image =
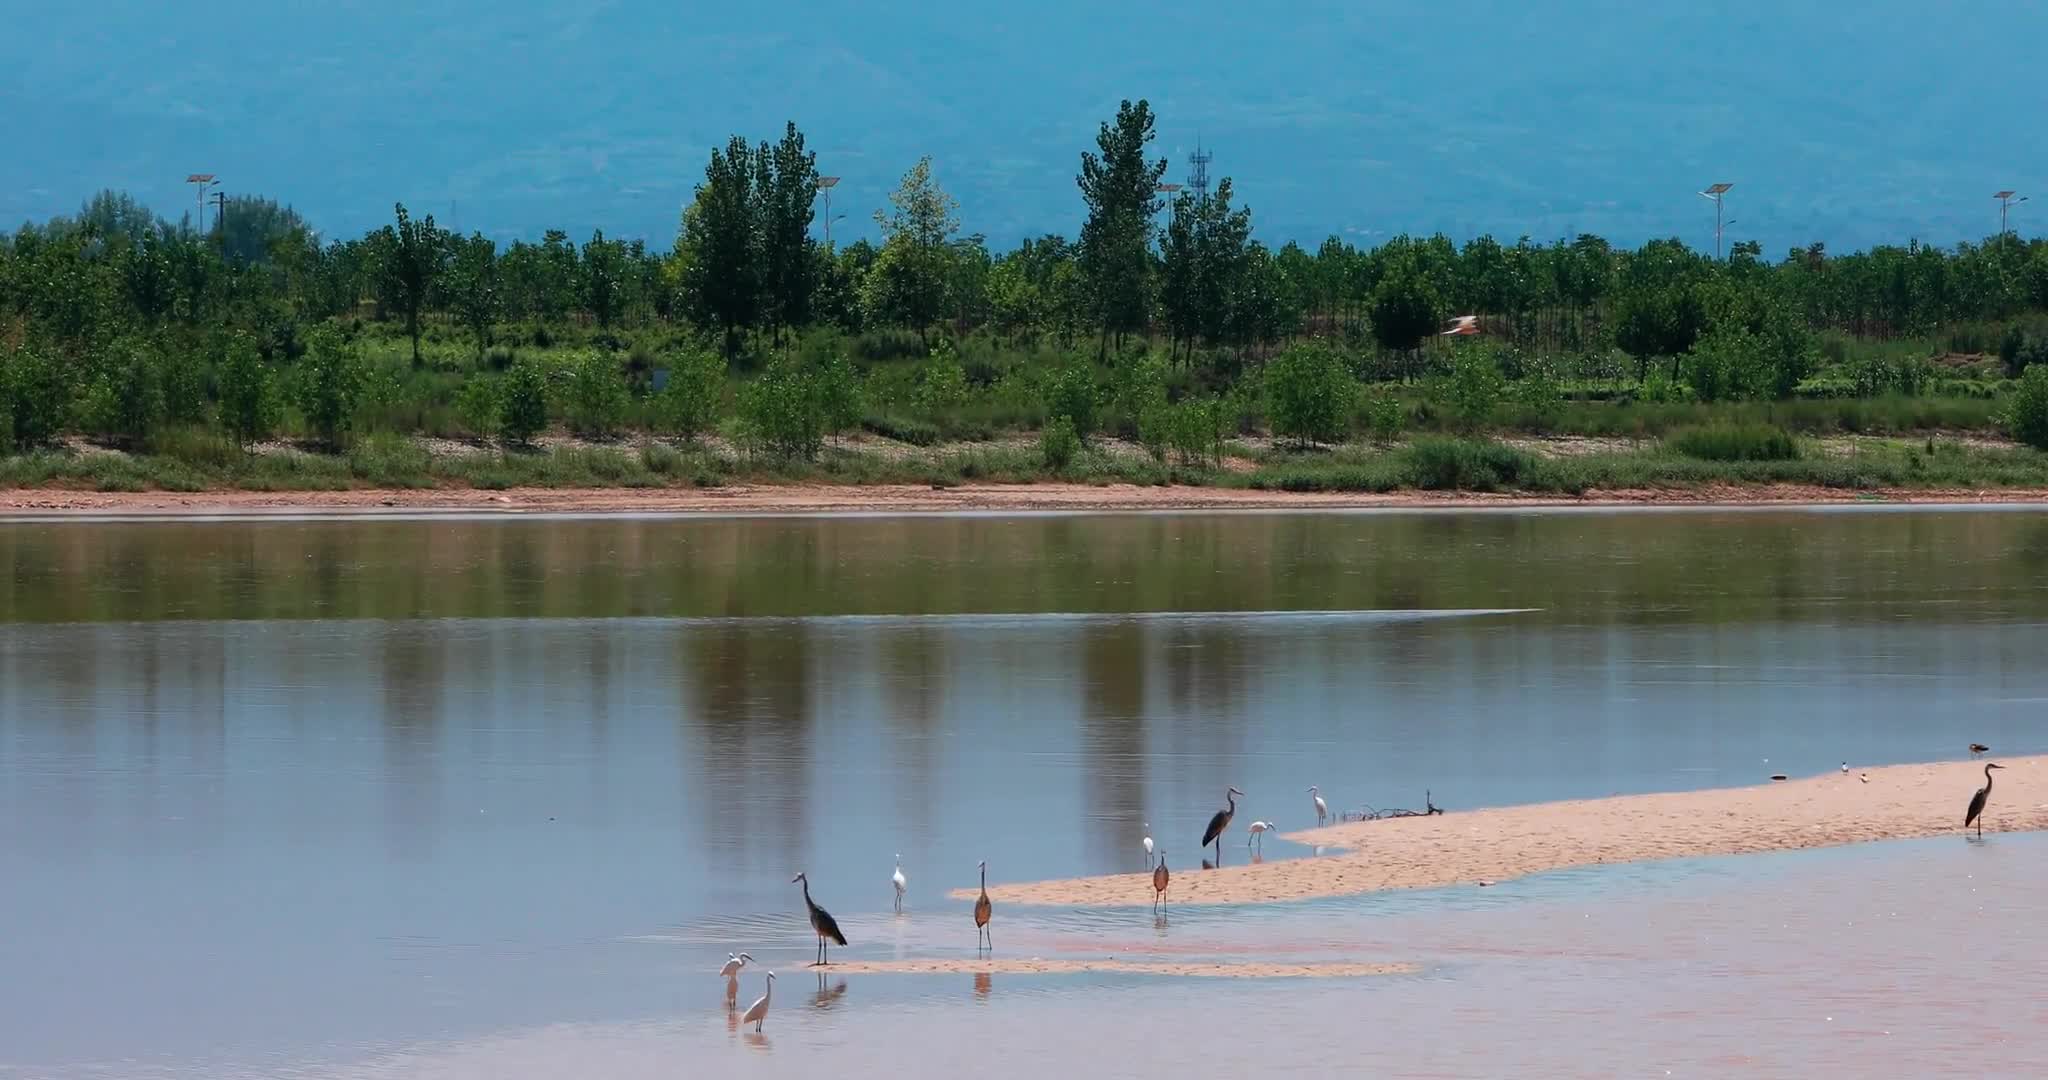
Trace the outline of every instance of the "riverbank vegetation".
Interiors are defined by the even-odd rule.
[[[736,138],[715,150],[670,243],[548,232],[538,242],[455,235],[397,205],[390,224],[359,238],[323,239],[290,208],[259,197],[230,198],[209,228],[165,220],[114,191],[93,197],[77,216],[22,226],[0,247],[0,484],[118,488],[719,484],[741,477],[933,482],[1046,477],[1311,489],[1475,488],[1550,491],[1768,480],[1854,486],[2048,484],[2048,371],[2048,243],[2006,235],[1949,249],[1910,244],[1842,255],[1815,243],[1772,259],[1749,242],[1716,259],[1668,239],[1625,250],[1588,235],[1551,241],[1398,237],[1369,250],[1334,236],[1313,248],[1263,243],[1232,181],[1163,198],[1149,106],[1137,101],[1103,123],[1077,172],[1083,222],[1076,239],[1047,234],[999,251],[970,231],[930,159],[912,163],[876,221],[881,241],[828,246],[814,238],[818,166],[793,123],[773,143]]]

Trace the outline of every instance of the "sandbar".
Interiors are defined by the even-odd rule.
[[[1050,975],[1109,972],[1182,977],[1251,978],[1342,978],[1410,974],[1420,969],[1413,964],[1348,962],[1304,963],[1155,961],[1108,958],[1096,959],[988,958],[972,960],[956,959],[925,959],[834,962],[823,970],[829,974],[985,974]]]
[[[1325,855],[1208,870],[1172,864],[1168,906],[1281,902],[1391,890],[1489,884],[1552,870],[1615,863],[1791,850],[1962,833],[1965,808],[1984,779],[1981,760],[1858,769],[1748,787],[1606,797],[1332,825],[1285,834],[1285,839],[1326,848]],[[1151,905],[1151,875],[1135,873],[1048,881],[991,884],[987,892],[997,904],[1104,907]],[[1987,833],[2048,829],[2048,756],[1994,757],[2000,765],[1983,828]],[[1233,858],[1243,859],[1241,828],[1232,830]],[[952,897],[972,899],[975,889],[959,889]]]

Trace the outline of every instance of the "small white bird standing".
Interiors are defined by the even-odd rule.
[[[1312,797],[1313,804],[1317,815],[1317,822],[1319,827],[1325,824],[1328,812],[1326,803],[1319,793],[1319,787],[1311,785],[1308,790]]]
[[[1843,761],[1840,766],[1840,770],[1843,775],[1847,775],[1849,771],[1849,767],[1847,766],[1846,761]]]
[[[1142,845],[1146,854],[1148,864],[1148,868],[1152,866],[1155,847],[1153,838],[1149,835],[1149,821],[1143,824],[1145,831],[1142,840]]]
[[[756,1034],[760,1033],[764,1024],[772,996],[773,983],[776,977],[774,971],[766,973],[766,988],[763,996],[753,1003],[742,1017],[740,1022],[742,1026],[750,1022],[756,1024]]]
[[[1259,851],[1262,851],[1263,833],[1274,828],[1272,824],[1263,820],[1256,820],[1248,826],[1248,834],[1247,846],[1251,847],[1255,839],[1259,843]]]
[[[901,857],[899,852],[896,856],[896,866],[891,880],[893,885],[895,897],[895,911],[900,914],[903,906],[903,901],[907,886],[907,880],[900,864]]]
[[[729,1010],[735,1007],[738,990],[738,973],[753,958],[748,954],[743,952],[729,955],[729,960],[720,968],[719,975],[727,980],[726,995],[726,1005]]]

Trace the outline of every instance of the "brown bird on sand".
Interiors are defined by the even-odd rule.
[[[1159,856],[1159,862],[1152,875],[1152,884],[1155,891],[1155,910],[1163,906],[1164,897],[1170,882],[1170,875],[1165,860],[1163,850]]]

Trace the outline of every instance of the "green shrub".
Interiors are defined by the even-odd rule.
[[[1383,445],[1390,444],[1399,437],[1405,425],[1407,414],[1406,406],[1392,393],[1383,391],[1372,394],[1368,399],[1366,406],[1369,427],[1374,441]]]
[[[1113,424],[1121,435],[1137,435],[1142,443],[1146,442],[1144,431],[1147,413],[1163,409],[1167,406],[1166,374],[1163,363],[1148,352],[1137,352],[1122,357],[1121,366],[1116,370],[1111,398]],[[1159,432],[1163,445],[1164,429]],[[1154,417],[1155,426],[1162,421]]]
[[[1188,399],[1167,407],[1167,441],[1184,464],[1204,464],[1221,465],[1225,437],[1229,429],[1229,415],[1225,403],[1215,399],[1200,401]]]
[[[785,457],[806,460],[814,459],[822,446],[827,423],[816,371],[798,361],[786,360],[773,363],[762,374],[742,388],[739,397],[739,414],[749,442]]]
[[[1795,461],[1800,455],[1796,439],[1782,428],[1770,424],[1743,423],[1739,424],[1721,424],[1681,429],[1666,436],[1664,446],[1678,454],[1703,460],[1725,462],[1750,461]]]
[[[691,441],[714,428],[717,422],[726,382],[726,365],[722,357],[710,350],[691,349],[677,356],[670,366],[669,381],[657,400],[657,412],[665,428]]]
[[[569,365],[565,405],[566,418],[572,430],[590,437],[609,438],[617,434],[624,421],[629,396],[616,360],[610,353],[591,349],[574,358]]]
[[[467,433],[476,438],[489,438],[499,430],[502,420],[502,406],[497,382],[477,372],[466,379],[456,395],[455,410],[457,418]]]
[[[935,446],[941,439],[941,433],[936,425],[924,420],[891,415],[871,415],[863,417],[862,428],[881,436],[918,446]]]
[[[9,400],[5,411],[11,416],[14,446],[24,449],[41,446],[51,442],[61,433],[72,408],[74,388],[70,367],[52,351],[32,345],[18,346],[8,358],[0,388]]]
[[[1518,486],[1534,468],[1535,459],[1527,454],[1492,440],[1435,437],[1419,439],[1403,451],[1404,465],[1409,480],[1416,487],[1428,490],[1492,491]]]
[[[1445,402],[1466,427],[1475,428],[1485,423],[1503,396],[1504,384],[1497,350],[1489,344],[1462,346],[1456,350],[1451,371],[1444,388]]]
[[[253,342],[238,334],[224,343],[216,375],[218,386],[220,419],[223,427],[240,447],[269,437],[277,425],[278,402],[271,371]]]
[[[962,407],[968,399],[968,385],[966,375],[950,339],[941,338],[931,349],[929,359],[922,372],[922,377],[913,394],[913,405],[924,417],[934,419],[947,416]]]
[[[158,379],[163,401],[163,421],[172,424],[198,424],[206,419],[206,389],[204,375],[198,358],[190,353],[159,349],[158,354]]]
[[[845,356],[836,354],[819,364],[813,378],[819,415],[826,433],[836,438],[845,431],[858,426],[863,411],[861,387],[858,374]]]
[[[1093,373],[1085,360],[1071,359],[1047,377],[1042,390],[1043,405],[1048,422],[1061,418],[1068,420],[1070,432],[1078,439],[1084,439],[1095,431],[1097,393]]]
[[[500,429],[505,437],[518,444],[529,444],[534,436],[546,430],[548,423],[548,373],[542,362],[533,356],[519,358],[507,372],[500,397]]]
[[[1292,439],[1303,446],[1324,442],[1341,442],[1347,433],[1347,421],[1358,385],[1334,351],[1319,341],[1293,346],[1268,363],[1264,379],[1269,418],[1275,437]]]
[[[308,351],[299,366],[298,405],[309,426],[318,437],[332,445],[351,425],[365,381],[364,367],[354,344],[332,329],[322,328],[313,335]]]
[[[1062,415],[1049,419],[1041,431],[1039,446],[1041,457],[1045,468],[1055,473],[1065,472],[1073,462],[1080,448],[1080,437],[1071,417]]]
[[[422,487],[431,484],[431,455],[409,437],[388,433],[374,433],[355,440],[348,450],[347,459],[350,473],[376,487]]]
[[[2003,419],[2004,426],[2013,439],[2039,449],[2048,449],[2048,364],[2031,364],[2025,368],[2010,397]]]

